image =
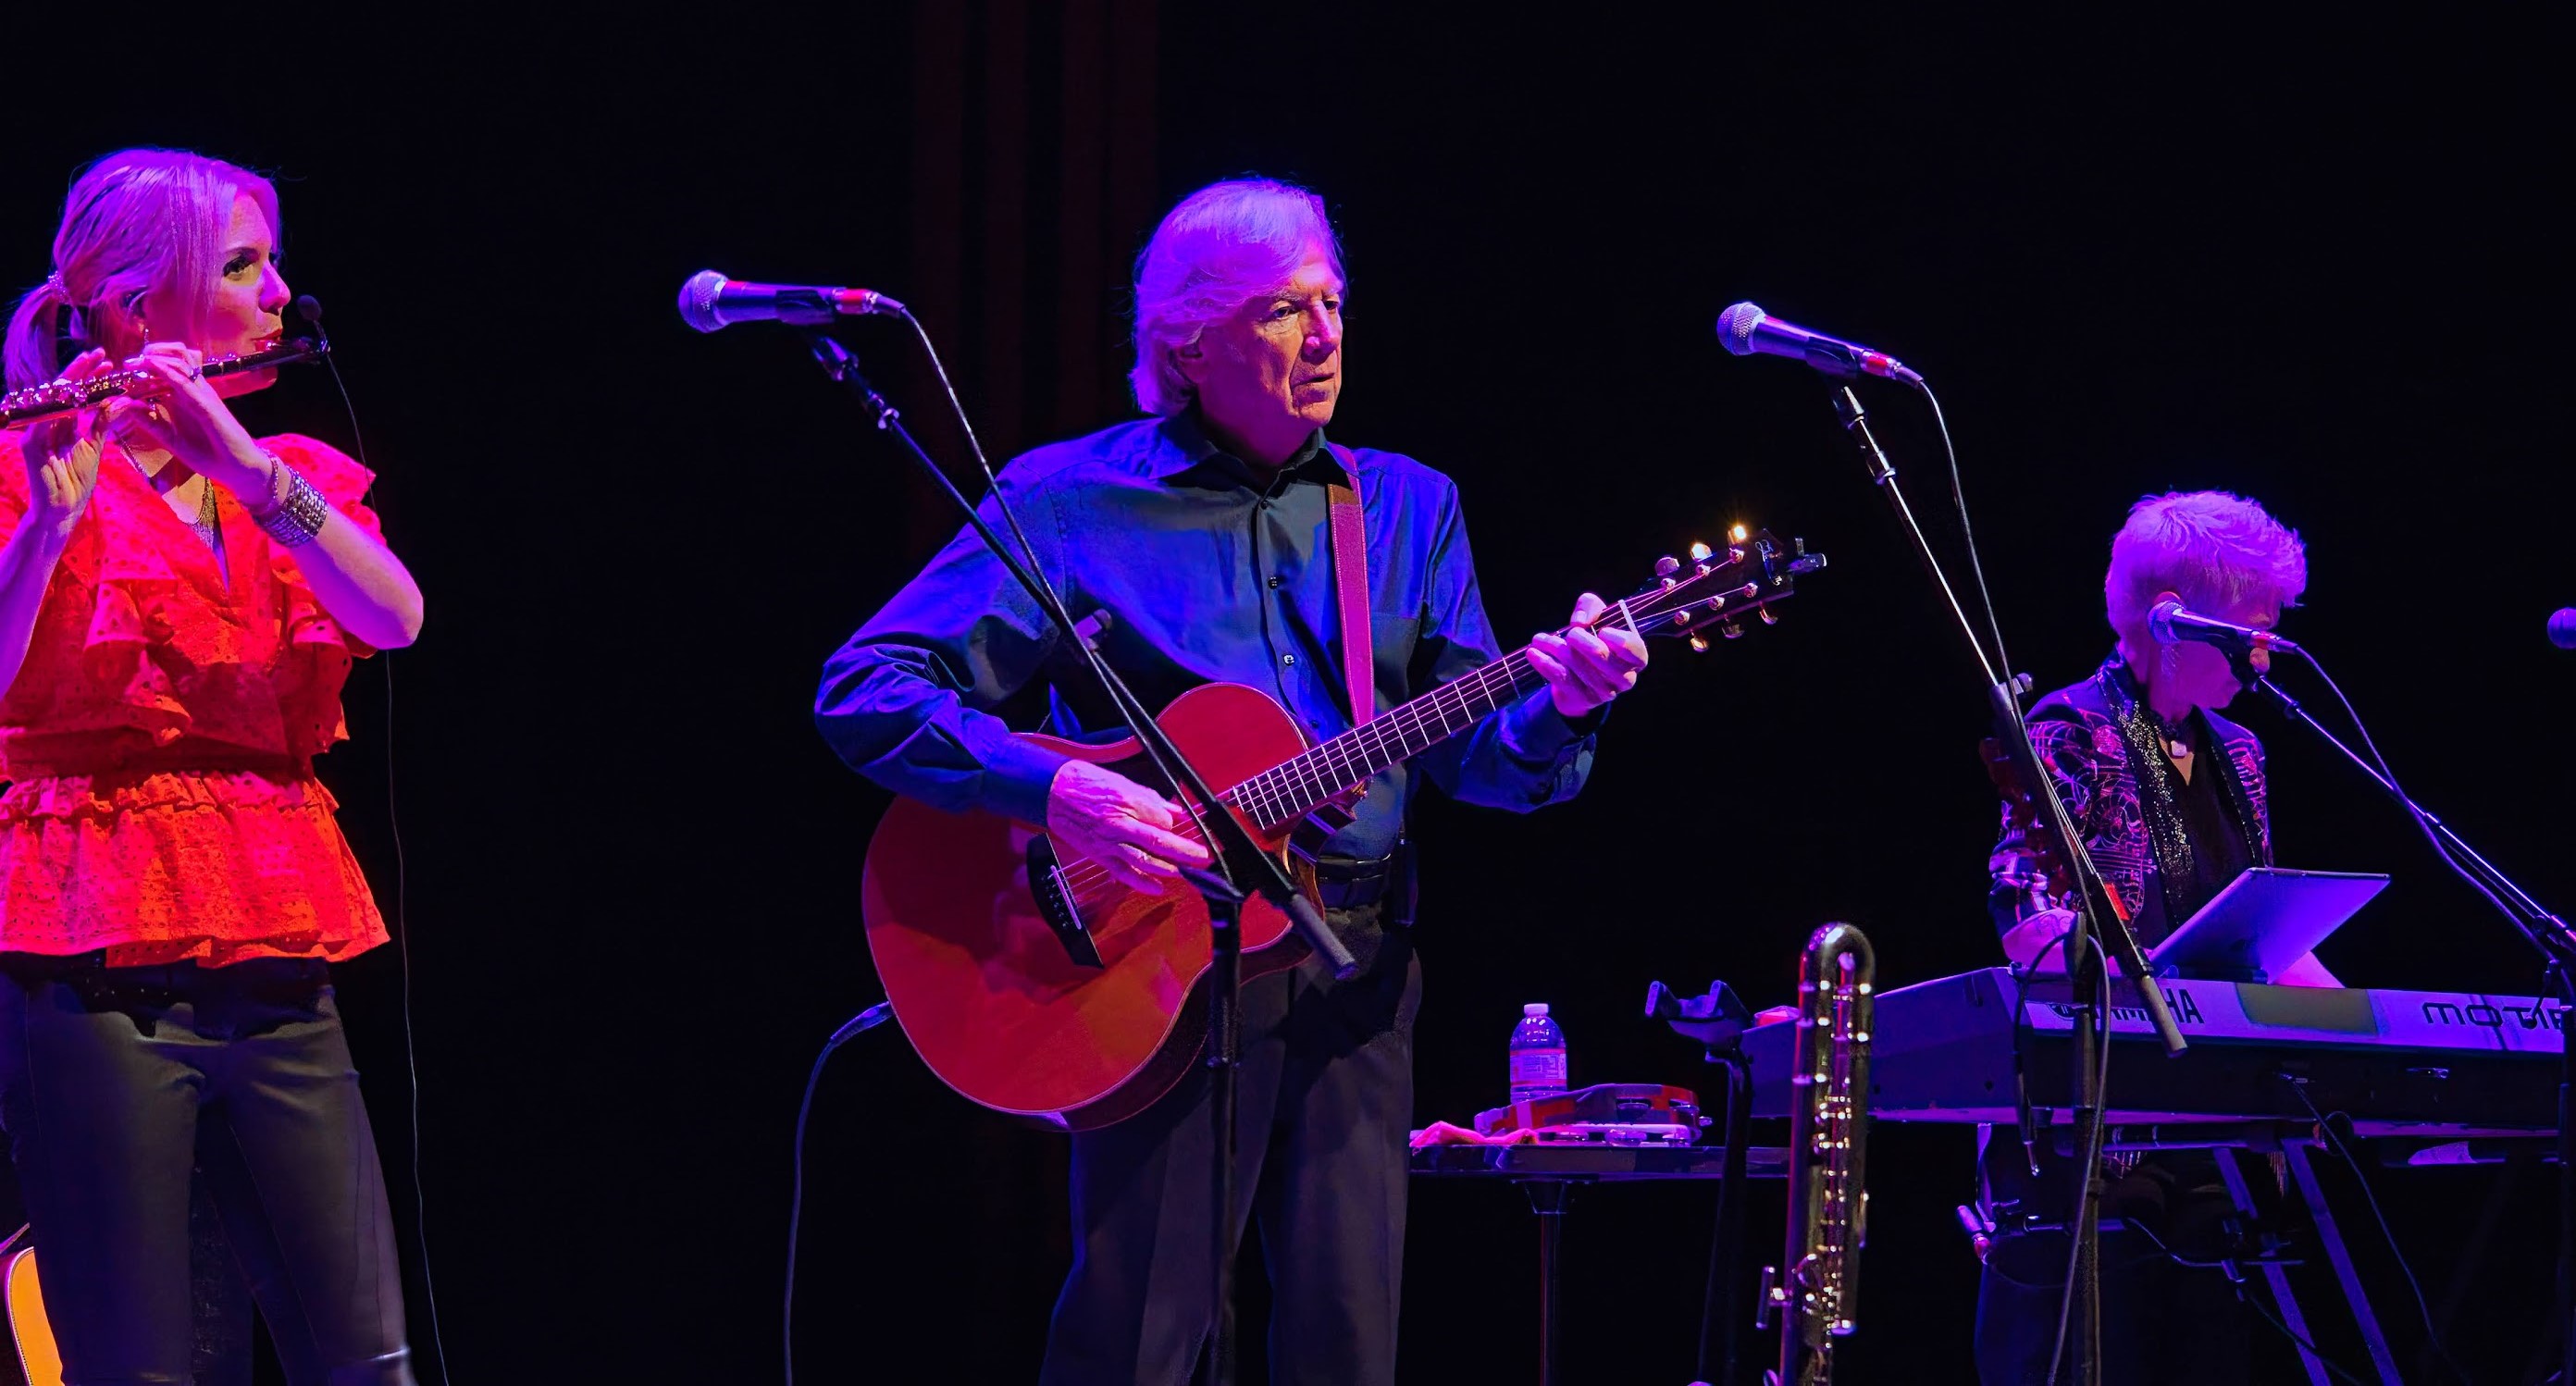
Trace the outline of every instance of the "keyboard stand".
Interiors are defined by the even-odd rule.
[[[2401,1382],[2392,1354],[2355,1271],[2347,1249],[2312,1170],[2308,1151],[2320,1143],[2312,1141],[2284,1142],[2283,1155],[2310,1208],[2319,1236],[2354,1315],[2375,1366],[2384,1382],[2394,1386]]]
[[[2285,1325],[2303,1341],[2298,1348],[2302,1365],[2312,1386],[2332,1386],[2321,1359],[2307,1348],[2306,1343],[2315,1341],[2315,1337],[2290,1286],[2286,1267],[2278,1261],[2267,1259],[2259,1262],[2259,1269]],[[2235,1160],[2222,1158],[2217,1162],[2223,1179],[2237,1210],[2250,1218],[2258,1213],[2241,1168]]]
[[[2315,1175],[2310,1151],[2327,1146],[2312,1123],[2255,1121],[2108,1127],[2105,1146],[2108,1151],[2202,1148],[2229,1148],[2280,1154],[2310,1214],[2319,1246],[2333,1271],[2379,1379],[2388,1386],[2402,1386],[2402,1378],[2334,1216]],[[2258,1264],[2284,1323],[2309,1343],[2317,1340],[2292,1290],[2283,1264],[2267,1261]],[[2250,1217],[2257,1212],[2242,1173],[2232,1160],[2221,1159],[2218,1164],[2235,1206]],[[2303,1346],[2298,1350],[2312,1386],[2329,1386],[2325,1365]]]

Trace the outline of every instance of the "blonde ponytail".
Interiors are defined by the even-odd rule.
[[[8,389],[15,390],[54,379],[63,367],[55,347],[62,328],[63,312],[72,306],[71,298],[58,272],[22,295],[9,322],[5,342],[5,375]]]
[[[139,346],[138,306],[149,295],[160,295],[154,328],[170,340],[190,340],[211,304],[222,261],[221,237],[236,196],[249,195],[266,214],[272,234],[280,234],[275,191],[270,181],[244,168],[186,151],[139,148],[112,153],[82,171],[70,188],[52,250],[53,274],[21,298],[9,322],[4,348],[6,380],[11,389],[53,380],[65,364],[57,344],[66,336],[84,349],[94,345],[122,353]]]

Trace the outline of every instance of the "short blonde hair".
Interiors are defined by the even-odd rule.
[[[138,148],[107,155],[88,167],[72,183],[53,245],[52,274],[22,297],[8,325],[5,349],[6,379],[12,389],[52,380],[62,367],[56,338],[67,335],[76,349],[98,346],[123,355],[141,346],[140,303],[146,296],[159,295],[181,318],[149,325],[160,339],[195,342],[213,302],[225,248],[223,241],[236,198],[247,193],[266,214],[272,235],[280,234],[276,191],[268,179],[230,163],[186,151]]]
[[[2157,597],[2171,591],[2193,610],[2217,613],[2251,600],[2288,607],[2306,589],[2307,569],[2302,540],[2253,501],[2223,491],[2172,492],[2139,500],[2113,540],[2105,587],[2108,621],[2125,638],[2140,628]]]
[[[1193,403],[1194,388],[1172,361],[1173,350],[1196,342],[1206,327],[1234,313],[1246,303],[1292,279],[1310,248],[1321,247],[1337,279],[1343,276],[1341,251],[1321,197],[1307,189],[1271,179],[1247,178],[1214,183],[1187,196],[1166,215],[1135,264],[1135,363],[1129,376],[1139,406],[1152,415],[1177,415]]]

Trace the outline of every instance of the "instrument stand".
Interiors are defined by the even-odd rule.
[[[1210,974],[1207,1055],[1210,1118],[1212,1125],[1212,1323],[1209,1358],[1211,1386],[1227,1386],[1235,1379],[1236,1341],[1233,1307],[1235,1164],[1237,1149],[1237,1098],[1240,1062],[1241,908],[1245,894],[1215,874],[1183,867],[1183,874],[1208,903],[1213,960]]]
[[[2070,1285],[2074,1305],[2066,1339],[2073,1345],[2074,1381],[2079,1386],[2100,1386],[2098,1208],[2104,1191],[2094,1125],[2102,1104],[2099,1053],[2107,1042],[2108,990],[2102,946],[2115,952],[2168,1056],[2180,1054],[2186,1046],[2139,945],[2116,908],[2049,775],[2040,768],[2018,700],[2024,681],[1996,667],[1897,484],[1895,470],[1869,429],[1865,411],[1850,387],[1835,394],[1833,406],[1859,451],[1871,481],[1886,495],[1921,561],[1982,668],[2001,743],[2064,850],[2080,885],[2074,923],[2065,937],[2065,958],[2074,989],[2074,1003],[2087,1019],[2075,1026],[2073,1114],[2085,1176],[2078,1202]]]
[[[2320,723],[2266,675],[2240,665],[2240,678],[2269,695],[2289,718],[2322,738],[2416,819],[2442,850],[2452,868],[2478,886],[2543,961],[2546,980],[2564,1007],[2558,1022],[2561,1053],[2560,1080],[2556,1110],[2559,1208],[2553,1312],[2560,1381],[2576,1383],[2576,1045],[2571,1045],[2565,1028],[2570,1014],[2576,1012],[2576,933],[2563,918],[2545,908],[2432,814],[2414,803],[2397,784]]]
[[[881,431],[891,433],[965,519],[966,523],[1080,656],[1150,760],[1188,806],[1212,850],[1216,873],[1187,872],[1208,900],[1213,946],[1240,954],[1239,907],[1248,896],[1238,881],[1282,911],[1340,980],[1357,975],[1357,961],[1275,859],[1267,854],[1175,745],[1065,607],[1059,595],[1037,573],[1035,557],[996,484],[991,497],[1019,547],[1007,545],[900,421],[899,413],[874,389],[847,348],[819,330],[805,333],[810,352],[827,376],[851,390]],[[1233,1180],[1232,1054],[1221,1064],[1212,1057],[1221,1035],[1239,1034],[1234,1015],[1240,967],[1218,968],[1210,993],[1224,992],[1226,1030],[1211,1026],[1211,1079],[1224,1090],[1228,1106],[1212,1158],[1212,1187],[1230,1193]],[[1231,1386],[1231,1338],[1231,1208],[1221,1203],[1213,1214],[1219,1253],[1211,1270],[1211,1296],[1217,1309],[1210,1351],[1226,1348],[1212,1386]]]
[[[1724,981],[1713,981],[1704,996],[1684,1000],[1659,981],[1651,983],[1645,1010],[1648,1018],[1666,1022],[1678,1033],[1701,1044],[1704,1062],[1724,1067],[1728,1084],[1723,1171],[1714,1223],[1696,1361],[1699,1380],[1726,1386],[1737,1379],[1742,1318],[1734,1309],[1740,1292],[1744,1212],[1753,1084],[1750,1062],[1742,1050],[1743,1031],[1753,1022],[1749,1009]]]

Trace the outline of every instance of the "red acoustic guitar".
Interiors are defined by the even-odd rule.
[[[1068,1129],[1091,1129],[1134,1114],[1170,1088],[1192,1062],[1203,1038],[1205,1005],[1192,1002],[1213,959],[1207,914],[1198,894],[1176,883],[1159,895],[1129,891],[1088,860],[1059,860],[1041,828],[978,812],[952,814],[899,799],[880,824],[867,855],[861,895],[870,949],[898,1021],[931,1070],[973,1102]],[[1308,746],[1298,721],[1262,692],[1238,684],[1207,684],[1181,695],[1156,719],[1168,735],[1265,849],[1280,854],[1312,894],[1312,874],[1291,846],[1307,825],[1324,834],[1348,820],[1342,809],[1379,770],[1423,751],[1542,686],[1524,647],[1319,745]],[[1689,563],[1663,559],[1658,583],[1608,608],[1594,626],[1684,636],[1701,650],[1711,629],[1733,638],[1747,615],[1772,624],[1797,575],[1823,567],[1823,556],[1739,530],[1722,555],[1694,544]],[[1245,978],[1293,967],[1306,953],[1285,914],[1256,898],[1243,911]],[[1037,744],[1156,784],[1133,739],[1097,746],[1032,735]]]

